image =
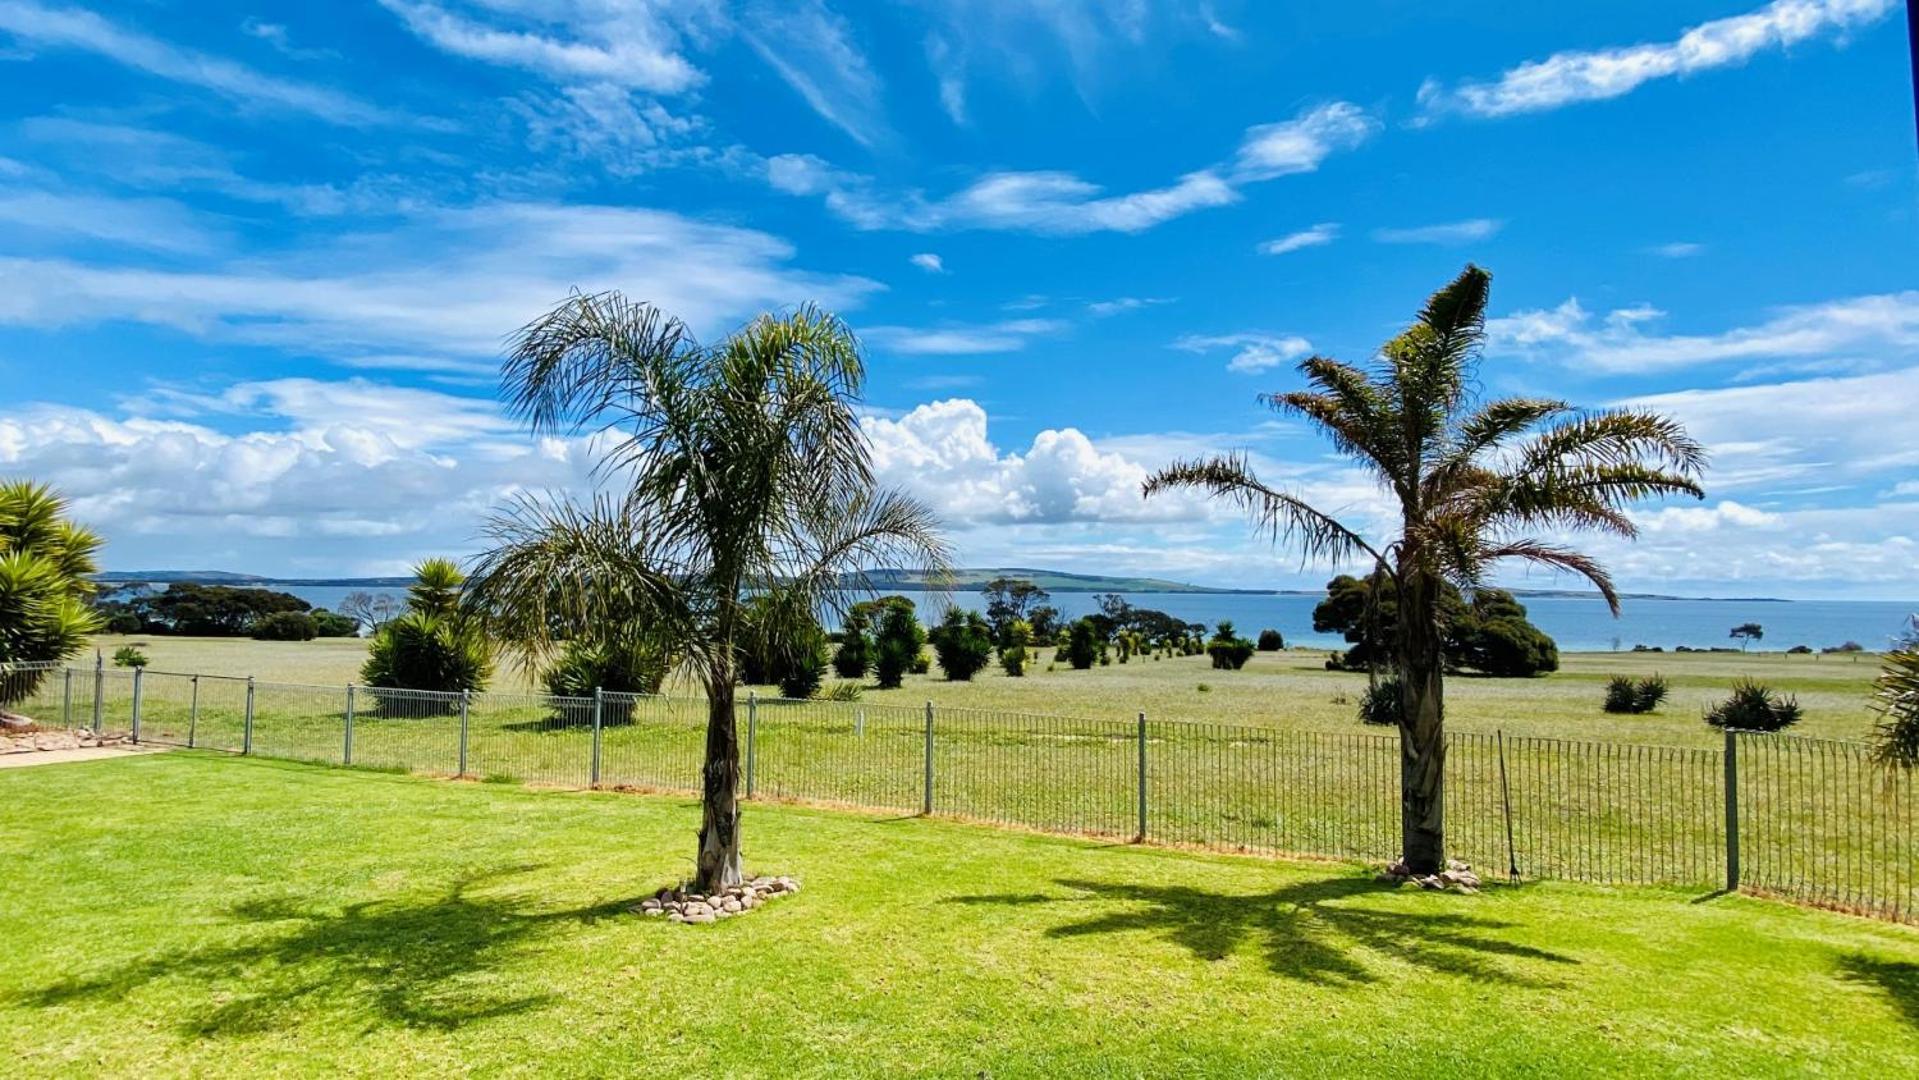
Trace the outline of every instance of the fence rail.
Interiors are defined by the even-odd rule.
[[[1225,849],[1360,859],[1386,857],[1398,848],[1400,747],[1396,735],[1367,732],[1317,732],[1148,718],[1100,720],[965,709],[745,697],[737,702],[746,797],[941,814],[1043,830]],[[1457,732],[1448,737],[1445,810],[1450,851],[1487,875],[1609,883],[1739,887],[1896,919],[1919,919],[1919,800],[1912,774],[1874,766],[1860,744],[1778,735],[1728,733],[1723,749],[1681,748]],[[282,683],[188,673],[42,665],[0,667],[0,707],[50,723],[155,743],[317,762],[559,786],[697,792],[709,708],[704,700],[608,693],[573,698],[521,693],[466,694]]]

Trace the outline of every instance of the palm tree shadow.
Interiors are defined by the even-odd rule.
[[[1872,984],[1883,990],[1909,1026],[1919,1029],[1919,963],[1887,960],[1860,954],[1842,957],[1839,962],[1839,971],[1842,977],[1850,980]]]
[[[186,1036],[239,1035],[287,1028],[326,1013],[372,1017],[368,1030],[381,1025],[450,1030],[481,1020],[523,1012],[547,1004],[550,995],[503,993],[491,975],[558,922],[593,920],[626,910],[638,899],[607,902],[577,909],[526,912],[514,897],[475,895],[476,887],[537,867],[517,866],[469,875],[454,882],[444,894],[424,901],[368,901],[336,908],[289,899],[248,900],[231,907],[233,943],[175,950],[124,964],[99,974],[68,979],[1,998],[37,1008],[91,1000],[116,1002],[128,993],[152,983],[196,985],[212,1005],[206,1012],[182,1018],[180,1029]]]
[[[1152,933],[1173,941],[1203,960],[1222,960],[1253,940],[1273,973],[1315,984],[1366,984],[1384,977],[1366,962],[1366,956],[1400,959],[1423,969],[1521,986],[1546,987],[1559,985],[1538,966],[1577,964],[1572,957],[1497,937],[1514,924],[1448,911],[1394,911],[1352,901],[1394,890],[1364,877],[1342,876],[1296,883],[1262,894],[1221,893],[1186,885],[1147,885],[1062,879],[1056,883],[1078,895],[1021,894],[954,898],[956,903],[1014,905],[1083,904],[1095,907],[1087,918],[1050,927],[1047,937],[1070,938],[1112,933]]]

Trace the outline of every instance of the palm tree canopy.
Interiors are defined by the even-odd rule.
[[[1643,498],[1680,494],[1703,497],[1698,479],[1706,461],[1704,451],[1674,420],[1640,409],[1577,410],[1566,402],[1540,398],[1474,399],[1475,369],[1484,337],[1491,274],[1473,264],[1432,296],[1409,328],[1386,343],[1373,363],[1361,367],[1314,355],[1298,366],[1310,388],[1261,396],[1274,411],[1304,420],[1368,470],[1399,506],[1402,526],[1389,544],[1367,540],[1360,531],[1297,496],[1261,482],[1241,455],[1175,463],[1150,477],[1143,488],[1147,496],[1172,487],[1197,487],[1240,504],[1277,543],[1297,543],[1308,557],[1335,560],[1366,558],[1393,575],[1413,568],[1469,586],[1480,584],[1492,564],[1511,558],[1577,574],[1589,579],[1617,612],[1618,596],[1603,565],[1557,541],[1557,533],[1590,529],[1630,537],[1638,531],[1625,510]]]
[[[520,331],[503,374],[510,408],[540,434],[592,433],[605,444],[599,475],[619,490],[579,502],[529,496],[518,499],[487,526],[494,546],[475,569],[474,596],[509,638],[538,653],[580,627],[643,625],[673,641],[700,670],[729,673],[736,635],[747,630],[741,606],[750,593],[771,593],[778,618],[752,620],[772,633],[813,620],[818,603],[834,601],[847,577],[876,566],[946,567],[949,557],[932,514],[912,498],[877,488],[856,409],[866,370],[858,341],[842,321],[814,307],[760,317],[713,346],[701,345],[686,326],[649,305],[606,293],[574,296]]]

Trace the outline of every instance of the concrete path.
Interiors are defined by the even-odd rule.
[[[38,751],[22,751],[0,754],[0,769],[83,761],[150,753],[164,752],[164,748],[148,746],[110,746]]]

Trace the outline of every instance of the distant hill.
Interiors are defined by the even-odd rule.
[[[943,587],[960,592],[976,591],[993,578],[1006,577],[1028,580],[1051,592],[1090,592],[1270,594],[1273,590],[1215,588],[1154,578],[1096,575],[1032,568],[969,568],[953,571],[953,580]],[[221,571],[156,570],[150,571],[112,571],[96,575],[96,580],[110,584],[191,582],[195,583],[264,586],[323,586],[357,588],[403,588],[412,582],[410,577],[322,578],[278,578]],[[867,577],[876,589],[897,591],[921,591],[939,588],[916,571],[886,569],[868,572]]]
[[[1003,577],[1030,581],[1051,592],[1201,593],[1206,594],[1272,594],[1275,590],[1216,588],[1155,578],[1096,575],[1035,568],[1004,567],[1000,568],[963,568],[952,571],[952,579],[943,585],[932,583],[921,572],[893,569],[869,571],[866,576],[874,587],[883,590],[925,590],[943,587],[953,591],[976,591],[989,581]]]

